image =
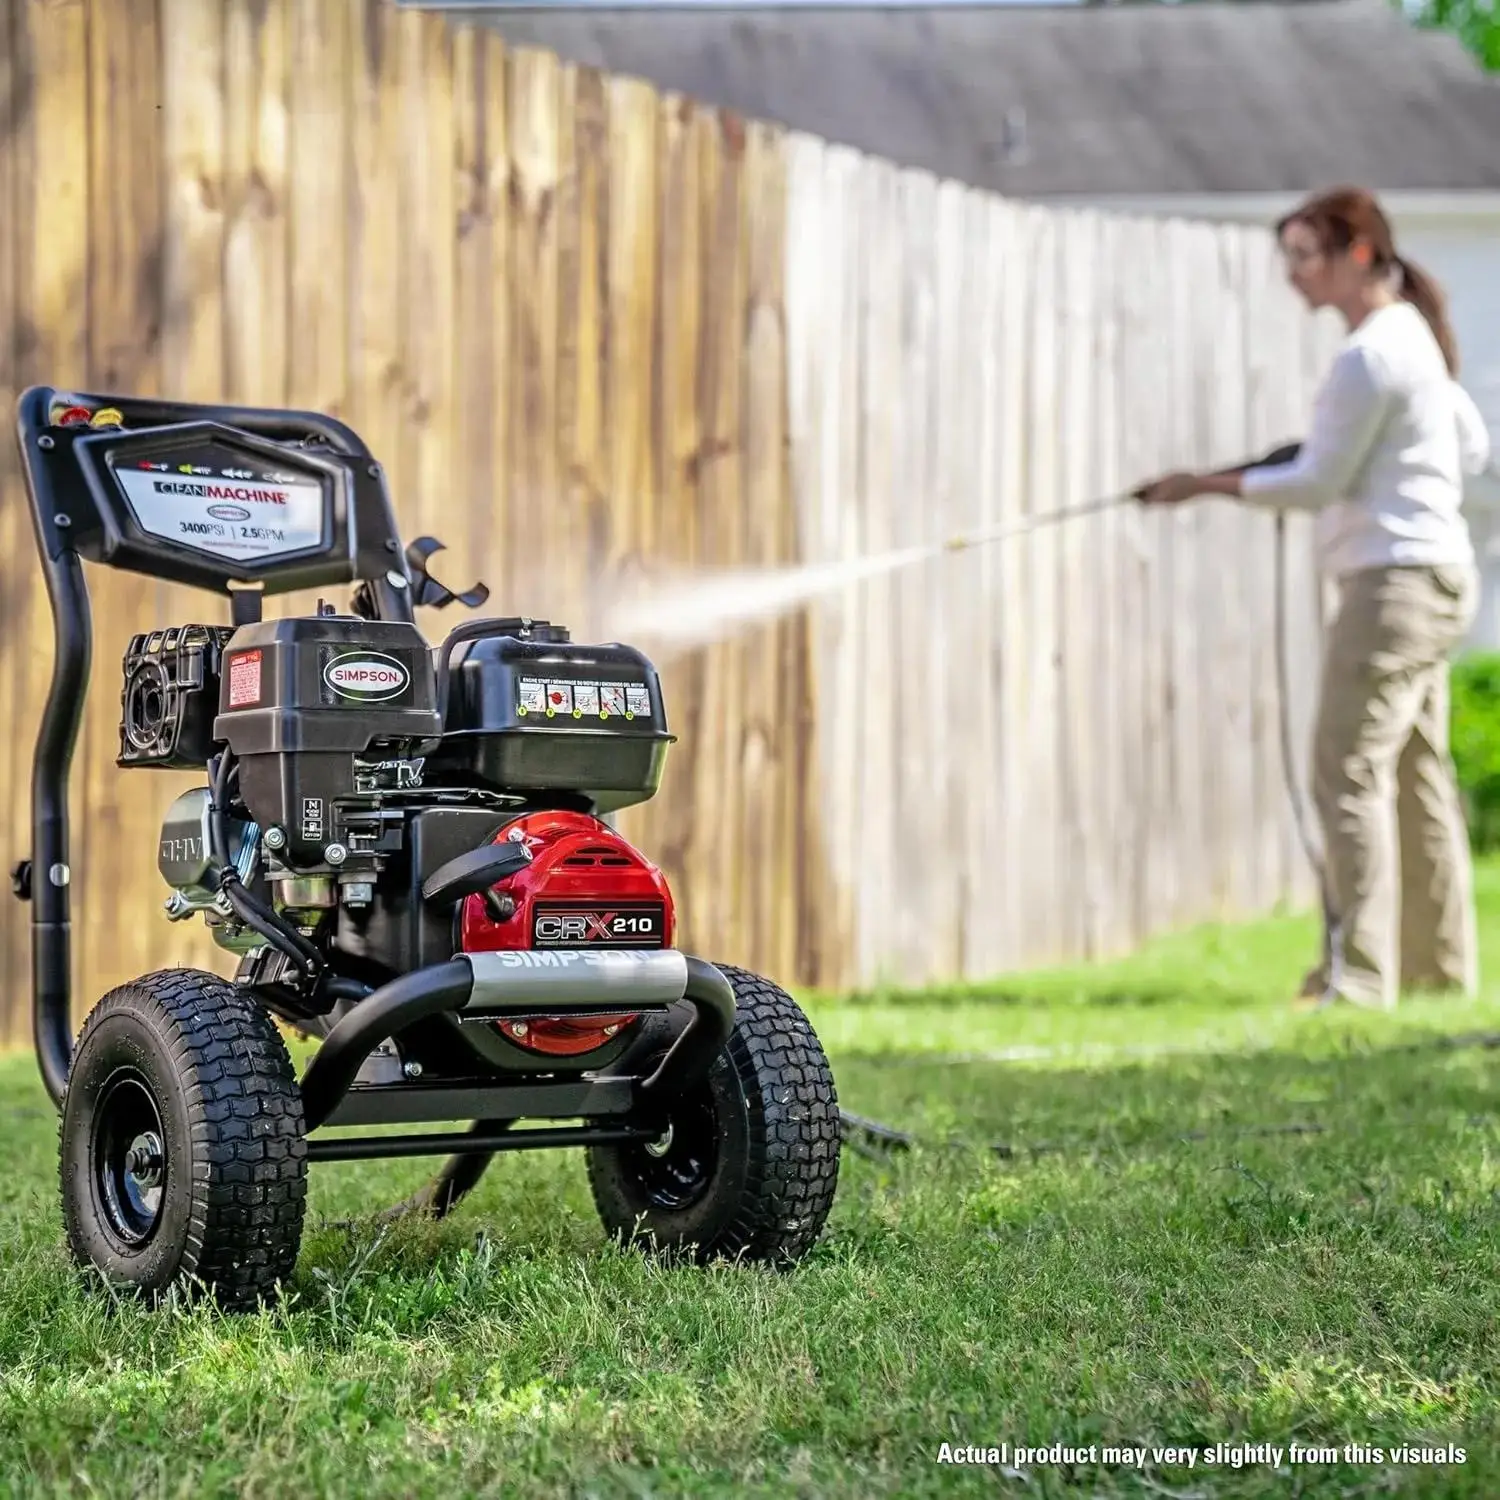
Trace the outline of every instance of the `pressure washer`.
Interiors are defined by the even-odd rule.
[[[32,853],[13,870],[13,891],[31,906],[35,1043],[44,1083],[60,1112],[62,1212],[73,1256],[119,1286],[149,1295],[196,1283],[233,1309],[273,1296],[298,1258],[309,1161],[450,1155],[435,1181],[408,1204],[440,1217],[470,1190],[497,1151],[581,1147],[597,1212],[613,1237],[666,1254],[792,1265],[818,1241],[835,1194],[842,1131],[829,1061],[800,1006],[772,980],[680,950],[674,896],[659,869],[605,820],[655,795],[672,740],[653,663],[628,645],[577,642],[563,625],[519,616],[469,620],[431,647],[415,627],[413,605],[483,604],[483,584],[458,594],[432,576],[433,538],[402,548],[382,467],[352,429],[319,413],[177,403],[31,387],[19,401],[18,442],[55,632],[54,663],[32,770]],[[228,595],[231,620],[146,630],[124,643],[118,768],[193,771],[202,779],[167,808],[156,849],[168,922],[200,921],[239,965],[232,980],[185,967],[154,971],[109,991],[72,1037],[68,782],[90,674],[93,636],[84,561]],[[265,595],[352,585],[346,609],[322,600],[312,615],[263,619]],[[324,1135],[326,1128],[431,1124],[468,1120],[469,1130]],[[298,1079],[276,1019],[319,1041]]]

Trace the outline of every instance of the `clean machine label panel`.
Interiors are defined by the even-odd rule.
[[[143,531],[204,553],[241,561],[271,558],[320,548],[323,538],[324,497],[322,487],[309,477],[288,474],[252,475],[249,470],[184,463],[132,463],[114,468],[114,475]]]

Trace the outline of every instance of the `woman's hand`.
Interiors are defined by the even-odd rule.
[[[1183,503],[1202,493],[1204,489],[1204,476],[1191,472],[1174,472],[1141,486],[1132,492],[1134,498],[1148,505],[1171,505]]]

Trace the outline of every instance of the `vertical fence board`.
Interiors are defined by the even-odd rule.
[[[1033,876],[1031,771],[1028,753],[1031,668],[1028,652],[1030,578],[1027,553],[1023,540],[986,547],[999,586],[998,636],[992,647],[1000,669],[999,743],[1001,812],[1001,897],[1006,964],[1021,965],[1033,944],[1030,892]],[[1030,237],[1032,220],[1027,210],[999,202],[992,206],[992,275],[997,281],[996,403],[995,524],[1018,525],[1027,513],[1027,385],[1029,365]]]
[[[608,83],[607,263],[608,303],[604,335],[608,352],[603,387],[608,416],[608,490],[612,515],[607,554],[608,572],[629,588],[639,584],[642,554],[649,545],[644,517],[654,482],[651,373],[656,312],[658,213],[659,101],[648,87],[633,80],[611,79]],[[651,858],[659,858],[660,800],[643,808],[626,810],[618,823],[623,834],[640,840]],[[669,752],[663,795],[674,796],[681,740]],[[678,734],[692,706],[669,697],[666,705]]]
[[[852,960],[863,980],[883,980],[889,916],[904,898],[905,885],[894,856],[905,840],[898,819],[871,815],[864,810],[894,808],[900,767],[900,726],[896,704],[900,672],[890,655],[897,586],[895,574],[880,573],[869,579],[857,594],[854,620],[859,656],[852,686],[859,747],[857,765],[850,768],[858,811],[854,899],[857,936]],[[893,462],[903,403],[900,358],[900,243],[892,233],[869,233],[858,237],[860,367],[857,373],[859,416],[859,465],[862,535],[869,555],[885,554],[897,547],[896,524],[903,498]],[[872,162],[855,183],[854,224],[893,224],[899,204],[900,182],[896,168]]]
[[[1139,706],[1130,681],[1136,667],[1128,628],[1134,624],[1123,595],[1133,560],[1130,516],[1119,511],[1107,511],[1093,523],[1095,545],[1093,614],[1096,645],[1090,668],[1094,721],[1100,742],[1096,758],[1095,815],[1099,823],[1098,878],[1105,902],[1096,936],[1101,954],[1123,953],[1130,945],[1130,903],[1134,876],[1129,864],[1128,767],[1130,753],[1129,726],[1139,717]],[[1120,462],[1119,311],[1117,300],[1122,279],[1118,221],[1101,214],[1095,228],[1093,273],[1097,300],[1090,347],[1096,421],[1087,488],[1091,496],[1121,495],[1129,482]]]
[[[1274,600],[1276,529],[1270,515],[1251,517],[1260,523],[1249,555],[1247,586],[1252,604],[1252,711],[1256,744],[1251,810],[1258,882],[1253,905],[1263,910],[1284,898],[1289,875],[1287,794],[1282,782],[1280,728],[1277,693],[1275,633],[1279,627]],[[1269,397],[1275,371],[1266,357],[1275,331],[1271,278],[1275,271],[1269,239],[1245,244],[1240,293],[1244,310],[1244,363],[1241,383],[1247,454],[1254,456],[1287,439],[1277,434],[1275,413]]]
[[[162,155],[158,142],[161,75],[155,0],[91,8],[88,51],[90,96],[88,305],[90,386],[99,391],[152,393],[160,390],[161,278],[163,243]],[[120,657],[131,634],[154,623],[159,587],[151,579],[119,572],[93,579],[95,650],[81,773],[86,796],[81,845],[87,853],[76,898],[87,911],[107,909],[124,892],[161,893],[153,841],[137,838],[132,800],[123,795],[114,763],[120,715]],[[115,932],[92,920],[81,923],[85,961],[98,984],[111,985],[148,971],[159,921],[123,923]],[[137,789],[158,817],[166,811],[165,781],[149,780]],[[200,168],[213,192],[211,125]],[[217,301],[217,269],[204,265],[215,281],[207,290],[210,305]],[[144,142],[146,149],[118,152],[121,141]]]
[[[560,267],[560,324],[571,333],[571,396],[560,438],[560,457],[578,552],[578,572],[583,591],[577,602],[579,625],[589,639],[598,639],[604,626],[600,613],[608,554],[612,510],[608,474],[608,412],[604,389],[608,295],[608,119],[605,86],[598,72],[580,68],[573,79],[571,193],[574,220],[571,253]]]
[[[929,174],[903,173],[900,186],[901,280],[901,346],[893,374],[899,380],[905,414],[896,432],[896,475],[905,502],[898,506],[892,539],[899,548],[931,541],[931,482],[938,329],[936,304],[938,183]],[[896,671],[895,696],[898,778],[893,810],[896,826],[911,833],[933,826],[934,781],[942,769],[941,747],[947,736],[947,694],[939,660],[934,660],[930,589],[934,570],[926,564],[897,572],[888,659]],[[908,984],[923,974],[934,911],[930,894],[939,881],[937,865],[949,857],[936,840],[919,835],[907,847],[905,884],[910,896],[896,906],[891,934],[896,977]],[[919,657],[912,649],[922,641]]]
[[[265,6],[257,0],[232,0],[225,8],[226,55],[234,60],[224,79],[226,210],[224,257],[225,395],[230,402],[274,406],[287,400],[287,338],[290,319],[287,204],[292,168],[288,153],[290,42],[285,6]]]
[[[466,491],[453,468],[458,432],[455,385],[457,320],[468,316],[455,299],[456,241],[458,218],[452,30],[440,16],[422,14],[403,54],[414,61],[414,71],[405,79],[403,133],[407,158],[401,180],[411,189],[410,212],[403,216],[403,296],[404,365],[409,385],[404,427],[414,446],[410,460],[412,492],[403,497],[408,529],[447,542],[462,515],[484,499]],[[440,639],[451,626],[451,610],[443,616],[433,612],[420,622],[428,636]],[[452,571],[467,569],[467,561],[456,558],[439,574],[460,589],[474,581]],[[549,313],[554,311],[540,286],[535,291]]]
[[[562,76],[556,59],[545,53],[521,49],[510,53],[508,75],[508,150],[510,159],[509,340],[506,371],[510,402],[510,469],[505,546],[512,559],[510,601],[517,614],[558,619],[563,603],[554,575],[564,564],[550,537],[558,486],[557,381],[559,135],[557,109]]]
[[[1176,877],[1173,842],[1197,836],[1195,831],[1179,832],[1181,814],[1174,809],[1174,749],[1167,625],[1172,613],[1170,544],[1178,518],[1158,511],[1140,519],[1145,542],[1142,626],[1137,638],[1143,664],[1143,766],[1146,790],[1141,803],[1140,843],[1146,863],[1141,936],[1176,921]],[[1175,266],[1171,264],[1168,225],[1140,223],[1132,263],[1143,267],[1136,307],[1134,353],[1127,376],[1136,397],[1129,432],[1139,443],[1139,464],[1131,472],[1153,477],[1173,467],[1178,434],[1160,420],[1161,392],[1174,401],[1170,362],[1172,338],[1169,310],[1175,297]]]
[[[347,317],[347,166],[349,130],[348,48],[339,10],[315,0],[296,0],[290,12],[291,40],[289,151],[296,168],[291,177],[289,233],[290,327],[288,331],[288,400],[294,405],[341,416],[348,410]]]
[[[34,103],[22,211],[17,222],[31,227],[18,299],[23,343],[20,360],[23,385],[29,376],[63,388],[86,388],[89,379],[88,284],[89,246],[88,13],[80,6],[44,10],[32,4],[22,11]],[[107,954],[108,936],[104,923],[92,924],[84,916],[88,895],[105,889],[94,875],[87,833],[89,807],[98,797],[87,771],[99,749],[94,743],[104,667],[96,666],[74,757],[69,811],[71,826],[73,980],[75,993],[82,993],[100,955]],[[50,649],[26,652],[26,665],[19,677],[18,719],[28,765],[51,675]],[[25,641],[51,643],[54,634],[44,587],[33,587]]]
[[[1059,769],[1058,701],[1061,623],[1057,593],[1059,536],[1056,528],[1046,525],[1016,544],[1026,554],[1029,576],[1030,696],[1025,708],[1032,731],[1029,744],[1033,818],[1027,839],[1033,872],[1030,928],[1041,957],[1063,952],[1064,913],[1059,898],[1064,882],[1061,791]],[[1038,210],[1033,217],[1033,282],[1030,302],[1028,414],[1027,513],[1034,518],[1059,509],[1058,421],[1057,408],[1059,394],[1058,239],[1064,230],[1059,220]]]
[[[455,143],[453,166],[452,371],[451,375],[453,448],[447,457],[450,478],[438,536],[451,550],[440,573],[461,589],[488,573],[487,534],[495,504],[495,436],[492,423],[497,388],[496,309],[505,299],[493,276],[498,212],[491,165],[495,143],[489,130],[490,54],[482,32],[464,27],[453,38],[452,79]]]
[[[1056,830],[1061,874],[1054,896],[1061,923],[1059,945],[1063,950],[1088,955],[1097,950],[1102,868],[1095,849],[1098,813],[1093,794],[1094,767],[1099,753],[1088,681],[1097,646],[1093,623],[1100,602],[1093,595],[1089,570],[1096,520],[1090,517],[1063,523],[1056,533],[1059,685],[1057,730],[1060,819]],[[1057,503],[1066,508],[1085,503],[1091,470],[1089,448],[1097,423],[1092,407],[1092,337],[1095,318],[1091,273],[1093,216],[1075,213],[1064,219],[1058,246],[1058,400],[1055,435],[1058,480]]]
[[[964,817],[983,818],[984,785],[969,785],[970,777],[982,770],[981,699],[975,689],[969,610],[975,587],[973,554],[955,553],[924,562],[915,570],[925,601],[928,678],[933,687],[933,741],[943,747],[927,768],[928,825],[932,842],[948,856],[932,864],[924,897],[929,961],[943,972],[964,972],[966,889],[971,874],[964,838]],[[968,399],[975,377],[972,337],[975,296],[969,277],[967,222],[968,189],[952,181],[938,185],[935,218],[932,369],[924,495],[919,537],[926,544],[969,530],[975,483],[971,454],[977,438]]]
[[[741,235],[745,138],[743,123],[734,115],[697,111],[691,124],[698,141],[694,190],[699,213],[697,290],[700,304],[697,384],[697,446],[692,455],[700,523],[700,556],[738,571],[746,567],[749,536],[744,509],[744,447],[741,390],[746,333],[746,287]],[[693,864],[700,874],[696,898],[704,903],[704,922],[719,938],[731,962],[752,963],[745,930],[746,883],[761,876],[747,867],[744,854],[743,797],[748,746],[745,695],[746,660],[765,651],[770,639],[769,627],[762,624],[709,652],[703,701],[706,735],[691,798]],[[675,293],[664,285],[663,302]]]
[[[14,411],[22,384],[21,318],[26,305],[22,273],[22,236],[26,229],[29,206],[29,176],[22,159],[29,151],[26,102],[32,81],[25,51],[20,0],[0,0],[0,97],[10,114],[10,127],[0,138],[0,402],[6,412]],[[29,653],[0,651],[0,703],[10,727],[0,738],[0,819],[4,819],[0,853],[6,871],[27,854],[30,842],[30,756],[28,740],[19,732],[22,686]],[[25,627],[36,582],[35,547],[25,499],[18,452],[13,441],[0,441],[0,618],[11,640]],[[29,958],[29,912],[20,902],[9,901],[0,912],[0,980],[9,999],[0,1002],[0,1048],[22,1039],[28,1010],[17,998],[28,994]]]
[[[769,568],[789,561],[785,476],[783,280],[779,256],[785,220],[770,213],[782,191],[777,140],[766,128],[752,123],[746,129],[743,170],[745,211],[740,218],[740,249],[745,277],[744,367],[740,407],[744,449],[743,502],[746,565]],[[743,685],[745,724],[742,794],[742,861],[753,876],[745,881],[742,900],[745,950],[771,965],[768,972],[791,976],[794,956],[790,940],[795,932],[796,879],[769,881],[760,873],[783,865],[790,841],[787,767],[797,727],[781,682],[788,632],[785,622],[775,622],[758,636],[753,650],[746,650]]]
[[[940,596],[959,600],[948,656],[950,710],[970,746],[968,759],[947,766],[946,838],[957,859],[952,890],[954,941],[951,961],[955,973],[980,972],[988,963],[993,972],[1000,883],[994,857],[998,849],[999,770],[996,737],[996,679],[989,647],[998,623],[992,547],[938,558],[936,564]],[[992,521],[995,415],[986,389],[994,383],[993,349],[985,342],[992,331],[996,299],[991,271],[990,215],[985,195],[965,190],[955,208],[952,230],[957,246],[957,288],[947,288],[943,316],[947,339],[945,406],[951,406],[957,464],[948,474],[939,537],[977,530]]]
[[[978,600],[973,639],[966,643],[978,700],[980,765],[973,770],[973,780],[987,788],[980,815],[966,824],[965,850],[970,874],[965,895],[966,962],[969,972],[999,972],[1006,964],[1014,944],[1012,901],[1014,853],[1007,837],[1008,808],[1013,795],[1007,764],[1006,688],[1004,554],[995,544],[978,548],[973,559],[973,581]],[[975,529],[985,530],[1001,526],[1006,500],[1007,435],[1003,428],[1007,394],[1002,312],[1004,293],[1006,230],[1005,214],[986,195],[974,195],[969,240],[975,299],[972,310],[978,351],[973,374],[974,419],[977,427],[976,492],[970,514]]]
[[[401,16],[380,0],[362,0],[347,10],[346,53],[350,79],[350,110],[347,147],[351,174],[346,249],[350,286],[346,332],[348,356],[350,414],[381,466],[403,535],[412,536],[407,473],[400,436],[404,421],[403,382],[398,323],[400,216],[401,117],[392,103],[400,88]]]
[[[674,96],[664,101],[659,127],[660,159],[659,236],[656,261],[654,389],[651,417],[656,478],[637,505],[643,552],[677,569],[689,570],[694,562],[714,564],[700,492],[700,456],[704,442],[700,404],[704,263],[699,158],[707,143],[690,102]],[[724,894],[721,883],[697,881],[696,844],[724,837],[722,819],[694,818],[704,779],[713,777],[722,685],[717,648],[702,647],[677,656],[664,670],[679,740],[670,753],[662,802],[656,811],[658,856],[674,885],[689,931],[712,930]],[[653,542],[658,508],[677,522]]]

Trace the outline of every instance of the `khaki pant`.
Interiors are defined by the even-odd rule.
[[[1390,1009],[1403,988],[1438,988],[1472,994],[1477,986],[1477,952],[1468,837],[1449,751],[1448,657],[1467,633],[1478,605],[1477,570],[1465,567],[1393,567],[1355,572],[1341,580],[1338,608],[1327,634],[1314,746],[1313,793],[1324,832],[1331,902],[1342,926],[1330,987],[1339,997],[1364,1005]]]

